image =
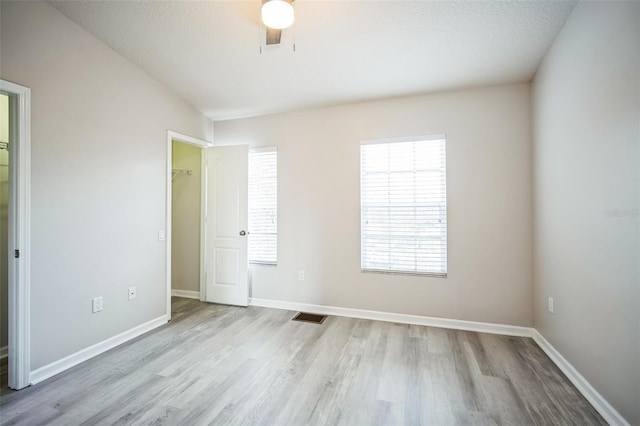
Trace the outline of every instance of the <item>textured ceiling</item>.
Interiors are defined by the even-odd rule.
[[[264,47],[264,30],[260,25],[260,0],[246,1],[51,1],[52,5],[122,55],[165,84],[213,120],[251,116],[286,110],[466,87],[530,81],[544,55],[575,5],[576,1],[295,1],[296,20],[293,27],[284,31],[282,45]]]

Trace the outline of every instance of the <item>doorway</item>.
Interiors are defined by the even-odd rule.
[[[30,308],[30,116],[30,89],[0,79],[0,284],[0,347],[0,372],[5,373],[2,377],[2,388],[21,389],[30,385],[30,332],[29,328]]]
[[[166,242],[167,318],[171,320],[171,295],[204,300],[203,281],[205,276],[204,263],[204,242],[202,238],[205,228],[206,164],[206,148],[212,145],[208,142],[172,131],[168,131],[168,141],[167,150],[168,162],[167,171]]]
[[[168,130],[167,146],[166,211],[166,316],[171,320],[171,295],[198,298],[202,301],[240,306],[247,306],[249,297],[248,284],[247,239],[248,145],[219,146]],[[187,290],[180,288],[183,283],[172,284],[173,278],[184,276],[180,273],[174,274],[172,268],[178,268],[173,258],[184,258],[184,253],[173,255],[172,251],[180,249],[178,245],[174,246],[173,240],[178,238],[177,233],[184,224],[178,225],[173,218],[174,208],[179,209],[172,198],[183,199],[184,194],[179,192],[189,185],[195,186],[195,182],[187,180],[195,175],[196,164],[194,146],[200,155],[200,193],[199,240],[189,238],[191,246],[189,250],[193,258],[194,244],[199,244],[199,293],[194,292],[193,286]],[[192,210],[188,216],[193,221],[196,216]],[[192,222],[189,233],[196,228]],[[184,153],[191,159],[186,162]],[[174,153],[178,154],[174,164]]]
[[[202,172],[203,148],[195,145],[172,140],[172,169],[171,174],[172,184],[171,247],[172,254],[171,265],[171,278],[172,296],[200,299],[200,257],[201,243],[202,185]]]

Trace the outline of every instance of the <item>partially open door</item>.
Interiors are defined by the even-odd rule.
[[[206,227],[206,301],[216,303],[243,306],[248,306],[248,259],[247,244],[248,146],[244,145],[216,147],[207,148],[207,202]]]

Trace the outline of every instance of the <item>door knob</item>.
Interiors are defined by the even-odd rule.
[[[246,234],[245,230],[241,230],[239,233],[240,236],[245,236]]]

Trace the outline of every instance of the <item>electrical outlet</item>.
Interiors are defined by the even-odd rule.
[[[135,299],[137,296],[136,287],[129,287],[128,290],[128,299],[131,300]]]
[[[102,311],[103,309],[103,299],[101,296],[92,299],[92,313],[96,313]]]
[[[299,281],[304,281],[305,277],[305,275],[304,270],[299,270],[298,273],[298,277]]]
[[[161,241],[165,241],[165,231],[163,230],[159,230],[158,233],[158,240]]]
[[[554,313],[555,309],[554,303],[554,299],[550,297],[548,299],[548,309],[550,313]]]

